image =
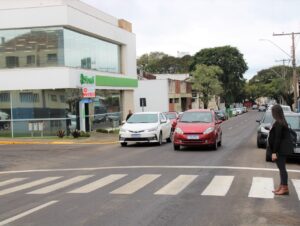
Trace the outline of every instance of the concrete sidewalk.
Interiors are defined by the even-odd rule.
[[[106,133],[91,132],[89,137],[84,137],[76,138],[76,139],[71,136],[62,138],[54,137],[56,136],[50,137],[38,137],[6,138],[1,138],[0,136],[0,145],[21,144],[114,144],[118,143],[118,134]]]

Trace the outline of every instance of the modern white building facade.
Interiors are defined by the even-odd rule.
[[[60,129],[75,128],[85,131],[118,124],[130,109],[134,109],[133,96],[133,91],[137,86],[136,61],[136,39],[131,30],[131,24],[127,21],[118,19],[77,0],[2,0],[0,6],[0,112],[9,116],[0,118],[0,136],[10,134],[24,136],[42,131],[46,134],[53,135]]]

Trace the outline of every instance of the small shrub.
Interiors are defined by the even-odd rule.
[[[80,137],[90,137],[90,134],[88,132],[80,131]]]
[[[71,136],[72,134],[73,138],[77,138],[80,137],[80,131],[76,129],[71,131]]]
[[[63,138],[65,135],[65,131],[63,130],[59,130],[57,131],[57,135],[59,138]]]

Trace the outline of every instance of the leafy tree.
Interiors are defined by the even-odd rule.
[[[141,69],[146,72],[153,73],[168,73],[172,74],[175,73],[188,73],[189,71],[190,66],[193,62],[193,58],[189,55],[187,55],[181,58],[173,57],[161,52],[152,52],[149,54],[145,54],[138,58],[137,61],[137,65],[139,69]]]
[[[204,104],[204,108],[207,109],[209,101],[211,100],[214,95],[220,95],[222,92],[222,88],[217,76],[222,73],[222,69],[217,66],[209,66],[201,64],[198,65],[196,65],[195,69],[192,73],[192,77],[191,80],[193,83],[192,88],[198,92],[200,99],[203,103]]]
[[[227,105],[231,104],[231,103],[240,101],[243,96],[245,81],[243,77],[244,72],[248,69],[247,65],[242,55],[237,48],[229,46],[222,46],[224,47],[207,48],[201,50],[195,54],[193,63],[191,66],[191,71],[194,70],[197,64],[204,64],[209,66],[213,65],[218,66],[222,69],[223,73],[218,74],[218,79],[223,85],[224,91],[222,97]]]

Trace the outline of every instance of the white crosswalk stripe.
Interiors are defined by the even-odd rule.
[[[156,179],[162,175],[159,174],[145,174],[132,181],[117,189],[109,193],[114,194],[132,194],[137,191],[139,190]]]
[[[234,176],[215,176],[208,186],[206,188],[202,193],[201,195],[206,196],[225,196],[230,188],[234,178]]]
[[[114,182],[128,175],[126,174],[113,174],[95,181],[91,183],[73,190],[67,193],[88,193],[96,190]]]
[[[274,193],[271,191],[275,189],[274,188],[273,178],[255,177],[253,177],[252,184],[248,197],[257,198],[271,199],[274,198]]]
[[[156,192],[155,191],[155,195],[176,195],[182,191],[183,190],[199,176],[195,175],[180,175],[172,181]]]
[[[12,178],[14,179],[10,179],[5,181],[0,182],[0,187],[3,186],[4,186],[14,183],[22,181],[28,178]]]
[[[26,194],[46,194],[63,188],[73,184],[84,180],[93,176],[94,175],[81,175],[83,176],[78,176],[61,182],[51,185],[48,186],[43,188],[32,191]]]
[[[47,177],[42,179],[41,179],[31,182],[21,185],[10,188],[5,189],[0,191],[0,196],[8,194],[19,191],[30,188],[36,186],[41,185],[41,184],[56,180],[62,177]]]
[[[295,188],[296,192],[298,196],[299,201],[300,199],[300,180],[292,179],[292,182]]]

